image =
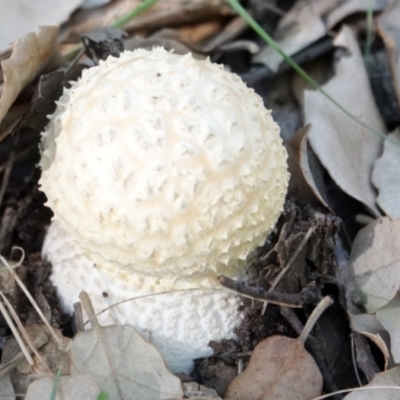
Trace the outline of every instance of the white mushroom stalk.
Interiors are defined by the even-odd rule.
[[[190,55],[179,56],[160,48],[150,51],[123,52],[119,58],[110,57],[100,65],[84,71],[81,79],[64,92],[46,130],[42,135],[41,186],[54,213],[54,220],[45,241],[42,255],[53,264],[52,278],[64,307],[70,312],[82,289],[88,292],[97,311],[129,298],[152,294],[156,295],[123,303],[100,315],[98,320],[104,324],[132,324],[156,345],[173,371],[190,372],[194,358],[210,355],[209,341],[235,337],[234,329],[241,322],[240,301],[236,296],[220,288],[216,278],[221,274],[236,277],[243,275],[244,260],[257,246],[261,245],[274,226],[282,210],[288,183],[286,153],[279,135],[279,129],[259,96],[246,86],[239,77],[208,61],[198,61]]]

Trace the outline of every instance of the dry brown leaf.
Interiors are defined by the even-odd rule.
[[[390,357],[389,351],[390,343],[390,339],[388,334],[384,327],[383,327],[375,315],[363,314],[355,315],[349,314],[351,327],[353,331],[363,334],[376,344],[381,351],[384,357],[385,363],[385,370],[388,366],[388,364]]]
[[[27,34],[36,31],[40,26],[53,25],[58,25],[67,20],[70,14],[81,4],[83,0],[52,0],[50,4],[47,0],[15,0],[11,1],[7,0],[0,0],[0,24],[1,28],[0,43],[0,52],[7,50],[13,42]]]
[[[233,16],[234,12],[225,0],[170,0],[166,1],[160,1],[127,24],[124,29],[133,31],[150,30],[158,30],[168,26],[174,26],[211,20],[223,16]],[[132,11],[141,4],[141,0],[118,0],[94,10],[83,10],[79,11],[73,15],[64,30],[63,35],[67,37],[75,38],[79,35],[111,24],[118,19]]]
[[[322,390],[322,377],[318,368],[313,358],[304,348],[303,344],[298,340],[280,336],[272,336],[259,343],[254,350],[248,366],[244,372],[233,380],[228,388],[225,400],[274,400],[278,399],[283,400],[308,400],[320,394]]]
[[[373,134],[358,123],[352,120],[341,110],[333,104],[321,93],[317,91],[306,91],[304,95],[304,104],[305,122],[313,125],[309,135],[309,141],[315,153],[332,178],[343,191],[366,205],[375,215],[380,215],[375,203],[376,192],[371,183],[371,175],[373,164],[380,154],[382,146],[382,139]],[[385,127],[374,100],[360,50],[351,28],[344,27],[335,39],[335,45],[346,49],[349,54],[343,54],[336,65],[336,75],[322,88],[343,107],[370,127],[385,132]]]
[[[295,198],[301,203],[314,205],[322,205],[329,210],[330,209],[319,190],[313,175],[316,171],[311,171],[308,156],[308,149],[307,136],[310,129],[310,125],[304,126],[306,127],[301,128],[285,143],[288,153],[288,167],[290,174],[290,179],[288,192],[291,197]]]
[[[58,31],[58,27],[52,26],[39,27],[38,33],[29,33],[15,43],[11,57],[2,61],[1,64],[4,76],[4,82],[3,91],[0,100],[0,123],[8,110],[24,87],[34,79],[38,74],[48,63],[54,54],[56,49],[56,44]]]
[[[390,6],[384,14],[378,19],[378,31],[382,38],[389,55],[391,70],[395,80],[394,85],[399,105],[400,103],[400,2],[396,0],[392,0]]]
[[[337,6],[339,0],[301,0],[296,2],[292,8],[281,20],[279,24],[274,38],[286,54],[290,56],[296,53],[322,37],[326,34],[326,28],[322,16]],[[254,57],[254,61],[262,63],[266,65],[273,71],[277,71],[284,58],[269,46],[263,49],[259,54]]]
[[[190,43],[195,43],[206,39],[216,35],[221,31],[222,27],[222,21],[218,21],[207,21],[196,24],[192,24],[178,28],[177,30],[184,41]]]
[[[400,400],[400,367],[397,367],[385,372],[377,374],[371,382],[362,388],[370,388],[376,386],[387,386],[398,387],[398,389],[393,389],[379,388],[371,390],[355,391],[344,397],[345,400]]]
[[[373,184],[378,189],[379,193],[377,200],[379,207],[389,216],[393,218],[400,218],[400,146],[385,140],[382,156],[375,162],[373,170],[372,179]],[[399,128],[388,136],[400,143],[400,128]]]
[[[350,257],[350,262],[356,286],[359,292],[359,296],[368,313],[372,314],[385,305],[397,295],[400,285],[400,220],[392,220],[387,217],[383,217],[374,221],[360,231],[357,235],[353,245]]]
[[[389,332],[390,337],[391,349],[391,353],[396,364],[400,364],[400,311],[400,298],[396,297],[391,301],[383,307],[376,312],[376,316],[385,329]]]

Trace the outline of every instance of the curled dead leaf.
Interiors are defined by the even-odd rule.
[[[288,166],[291,178],[289,184],[289,195],[294,198],[302,204],[308,204],[316,206],[322,205],[332,212],[322,195],[324,188],[318,189],[324,184],[320,181],[318,186],[314,174],[318,175],[318,171],[312,171],[310,167],[308,153],[308,146],[307,137],[311,127],[310,125],[306,125],[298,130],[285,144],[288,152]]]
[[[38,33],[29,33],[15,43],[10,58],[2,61],[1,64],[4,76],[4,82],[3,91],[0,100],[0,123],[11,106],[19,94],[26,85],[32,81],[47,64],[54,54],[56,49],[56,44],[58,31],[58,27],[52,26],[39,27]]]

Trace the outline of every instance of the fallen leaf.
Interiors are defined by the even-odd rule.
[[[181,399],[183,395],[180,380],[168,370],[162,358],[154,346],[144,340],[133,327],[113,325],[79,333],[73,340],[70,350],[70,354],[72,362],[71,375],[82,374],[92,374],[102,390],[108,393],[111,400],[125,400],[132,399],[132,394],[136,398],[142,400],[152,400],[176,398]]]
[[[377,28],[387,50],[391,66],[391,71],[394,76],[394,86],[398,102],[400,105],[400,22],[400,1],[391,1],[391,4],[378,20]]]
[[[160,1],[125,25],[124,30],[134,31],[136,32],[141,30],[154,31],[170,26],[175,26],[185,24],[190,24],[234,15],[232,8],[227,4],[225,0],[171,0],[167,1]],[[111,2],[105,6],[89,10],[78,10],[71,18],[64,28],[63,33],[63,38],[73,39],[80,35],[105,26],[110,26],[115,21],[131,12],[143,2],[140,0],[120,0]]]
[[[352,120],[341,110],[329,101],[321,92],[306,90],[304,96],[304,106],[305,122],[311,124],[312,128],[309,134],[309,141],[315,153],[332,178],[343,191],[366,205],[375,215],[379,215],[379,211],[375,204],[376,192],[370,181],[373,164],[380,154],[382,146],[382,139],[372,133],[357,122]],[[381,117],[375,103],[370,87],[368,78],[357,42],[350,28],[344,27],[335,39],[335,45],[346,49],[348,53],[342,55],[336,66],[336,75],[322,88],[345,109],[360,119],[368,126],[384,133],[385,128]]]
[[[399,173],[400,169],[400,145],[396,145],[388,141],[385,141],[382,155],[375,163],[373,168],[372,179],[374,186],[378,189],[379,193],[377,198],[377,202],[381,209],[389,216],[393,218],[400,218],[400,177]],[[400,144],[400,127],[395,131],[387,136],[395,140]]]
[[[306,125],[305,127],[301,128],[285,143],[288,153],[288,167],[290,174],[290,178],[288,194],[302,204],[310,204],[314,206],[322,205],[330,211],[329,207],[321,193],[325,193],[323,183],[317,168],[311,169],[309,162],[309,153],[307,137],[310,130],[310,125]],[[314,179],[314,175],[316,175],[316,179]]]
[[[385,361],[385,369],[387,369],[388,364],[390,357],[389,351],[390,343],[390,338],[387,332],[378,319],[375,315],[365,314],[361,314],[357,315],[349,314],[350,322],[352,330],[356,332],[360,333],[367,337],[378,346],[382,353],[384,357]]]
[[[301,0],[296,2],[289,12],[281,19],[275,34],[274,38],[279,45],[287,55],[291,56],[322,37],[326,34],[326,28],[322,16],[334,8],[337,4],[337,0]],[[268,66],[271,70],[276,72],[283,60],[282,56],[269,46],[267,46],[258,54],[254,57],[254,61],[262,63]]]
[[[362,387],[367,390],[355,391],[344,397],[344,399],[349,400],[400,400],[400,367],[396,367],[388,371],[376,374],[373,380],[367,385]],[[395,386],[399,389],[393,389],[379,388],[368,390],[368,389],[377,386]]]
[[[58,30],[58,27],[52,26],[44,26],[39,28],[38,34],[31,32],[26,35],[15,43],[11,57],[2,61],[1,64],[4,76],[4,82],[3,91],[0,100],[0,123],[18,95],[27,84],[31,82],[46,65],[55,53]]]
[[[53,400],[96,400],[101,391],[95,379],[90,375],[80,374],[82,375],[68,376],[61,376],[58,382],[56,394]],[[29,385],[25,399],[26,400],[51,399],[53,388],[55,383],[55,379],[50,377],[43,377],[43,378],[36,380]]]
[[[303,344],[298,340],[280,336],[272,336],[259,343],[254,350],[248,366],[245,371],[234,379],[228,388],[225,400],[274,400],[278,399],[283,400],[308,400],[320,394],[322,390],[322,377],[318,368],[313,358],[304,348]]]
[[[396,364],[400,364],[400,329],[399,331],[400,323],[400,298],[396,297],[376,312],[376,316],[385,329],[389,332],[390,337],[391,349],[391,353]]]
[[[6,50],[10,47],[11,43],[32,31],[35,31],[38,27],[48,25],[58,25],[67,20],[70,14],[81,4],[83,0],[54,0],[50,3],[46,0],[35,0],[31,1],[23,0],[0,0],[0,10],[1,8],[0,19],[1,32],[0,39],[0,53]]]
[[[1,378],[0,379],[0,396],[1,400],[16,400],[14,388],[11,382],[10,375],[11,374],[7,374]]]
[[[392,220],[387,217],[383,217],[372,222],[366,227],[359,231],[354,242],[350,257],[350,263],[355,282],[355,285],[359,292],[359,301],[362,302],[367,312],[371,314],[375,312],[380,308],[384,306],[396,296],[400,286],[400,220]]]
[[[347,0],[340,3],[343,3],[336,8],[332,10],[326,18],[327,30],[332,28],[346,18],[353,14],[358,13],[367,12],[370,7],[373,12],[381,11],[385,9],[391,0],[375,0],[371,2],[363,0]]]
[[[81,4],[81,8],[86,9],[90,9],[99,7],[104,6],[104,5],[109,3],[111,1],[109,0],[83,0],[83,3]]]

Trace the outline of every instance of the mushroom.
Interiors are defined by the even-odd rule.
[[[98,316],[102,324],[130,324],[154,343],[173,372],[190,372],[194,359],[212,354],[208,341],[235,338],[234,330],[243,319],[240,298],[218,286],[217,276],[223,274],[235,278],[243,277],[246,258],[265,241],[282,211],[288,184],[287,155],[279,135],[279,128],[263,105],[262,99],[236,75],[209,61],[196,60],[190,54],[182,56],[158,48],[151,51],[141,49],[122,53],[119,58],[110,57],[99,65],[84,71],[81,78],[65,90],[42,136],[40,165],[42,169],[41,187],[55,216],[46,237],[42,254],[53,266],[52,279],[64,308],[71,313],[81,291],[88,291],[97,312],[109,308]]]

